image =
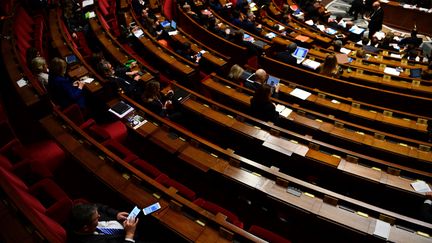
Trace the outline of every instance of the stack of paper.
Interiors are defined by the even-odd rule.
[[[399,76],[400,74],[401,73],[394,68],[389,67],[385,67],[384,72],[385,73],[392,75]]]
[[[320,65],[320,63],[316,61],[309,59],[307,59],[303,61],[302,64],[303,65],[314,70],[316,70]]]
[[[290,94],[303,100],[307,99],[311,94],[311,93],[298,88],[296,88],[291,92],[290,93]]]
[[[292,110],[288,108],[283,105],[277,104],[276,106],[276,110],[280,115],[284,117],[288,117],[291,114]]]
[[[349,54],[351,51],[352,50],[342,47],[340,50],[341,53],[345,54]]]
[[[417,181],[416,181],[412,183],[411,184],[411,185],[416,192],[422,192],[420,193],[430,192],[432,191],[428,184],[423,181],[419,180]]]

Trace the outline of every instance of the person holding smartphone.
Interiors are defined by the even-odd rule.
[[[128,217],[128,212],[120,212],[105,205],[100,204],[82,203],[74,206],[71,211],[67,229],[67,242],[74,243],[131,243],[136,242],[134,238],[135,236],[135,231],[139,220],[135,217]]]

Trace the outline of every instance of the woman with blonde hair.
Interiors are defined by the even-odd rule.
[[[48,69],[46,61],[43,57],[35,57],[31,62],[31,70],[36,76],[38,80],[42,85],[46,90],[48,87],[48,80],[49,76],[48,73]]]

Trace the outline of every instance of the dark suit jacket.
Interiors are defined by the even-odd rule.
[[[382,29],[382,25],[383,21],[384,13],[383,9],[380,7],[379,9],[373,12],[370,18],[370,21],[368,26],[369,30],[369,31],[374,32],[378,31]]]
[[[68,77],[59,76],[55,76],[49,75],[48,88],[48,93],[50,97],[55,103],[63,108],[65,108],[74,103],[78,104],[81,108],[85,108],[85,100],[83,91],[77,87],[73,86],[73,81]]]
[[[275,55],[275,58],[280,61],[291,65],[297,65],[297,59],[288,52],[284,51],[282,52],[280,52]]]

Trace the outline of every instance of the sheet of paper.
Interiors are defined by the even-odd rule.
[[[411,185],[416,192],[430,192],[432,191],[428,184],[423,181],[419,180],[417,181],[416,181],[412,183],[411,184]]]
[[[303,65],[314,70],[316,70],[320,65],[320,63],[316,61],[309,59],[307,59],[303,61],[302,64]]]
[[[84,0],[82,3],[82,7],[86,7],[87,6],[95,4],[94,3],[94,1],[92,0]]]
[[[21,78],[21,79],[17,81],[17,84],[20,88],[25,86],[26,84],[27,86],[27,81]]]
[[[301,42],[305,42],[309,40],[310,38],[307,36],[299,35],[295,37],[295,39],[301,41]]]
[[[374,232],[374,236],[375,235],[382,237],[386,239],[388,239],[390,233],[391,225],[385,221],[377,220]]]
[[[94,78],[88,78],[88,77],[82,80],[82,81],[86,83],[90,83],[94,81]]]
[[[284,117],[287,117],[291,114],[292,110],[288,108],[285,108],[281,113],[280,111],[280,115]]]
[[[276,106],[276,111],[279,113],[285,109],[286,107],[284,105],[278,104]]]
[[[340,50],[341,53],[345,54],[349,54],[351,51],[352,50],[342,47]]]
[[[385,73],[398,76],[400,75],[400,72],[395,69],[396,68],[387,67],[384,69],[384,73]]]
[[[142,36],[144,33],[142,29],[138,29],[133,32],[134,36],[138,38]]]
[[[307,99],[311,94],[311,93],[298,88],[296,88],[291,92],[290,93],[290,94],[303,100]]]
[[[313,20],[308,20],[304,22],[306,23],[306,24],[310,26],[314,25],[314,24]]]

